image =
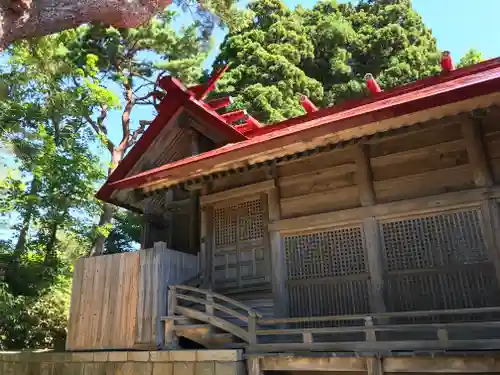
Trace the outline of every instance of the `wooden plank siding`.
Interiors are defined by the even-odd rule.
[[[70,311],[66,349],[73,350],[119,348],[132,348],[135,340],[136,308],[137,293],[133,293],[132,286],[138,284],[140,253],[127,253],[80,259],[75,265],[75,275],[73,281],[73,290]]]
[[[168,249],[164,243],[156,243],[155,248],[135,252],[80,259],[76,262],[74,276],[66,346],[66,350],[88,350],[157,348],[163,341],[163,330],[160,326],[160,317],[166,314],[167,285],[181,283],[198,273],[198,257]]]

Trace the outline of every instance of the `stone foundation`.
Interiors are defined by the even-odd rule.
[[[241,351],[235,350],[183,350],[181,351],[102,352],[60,353],[41,351],[0,352],[0,375],[136,375],[245,375],[245,369]]]

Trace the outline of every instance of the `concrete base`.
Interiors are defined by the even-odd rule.
[[[197,351],[180,350],[175,351],[106,352],[64,353],[42,351],[0,352],[0,375],[136,375],[245,375],[245,370],[241,351],[235,350],[201,350]]]

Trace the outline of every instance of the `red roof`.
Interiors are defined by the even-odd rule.
[[[422,80],[387,91],[368,98],[348,102],[337,106],[321,109],[315,112],[242,134],[223,121],[221,117],[191,96],[187,99],[177,97],[168,103],[164,100],[160,114],[150,126],[148,130],[97,194],[100,199],[109,200],[112,192],[116,189],[133,188],[139,187],[151,182],[168,179],[177,180],[203,175],[203,171],[211,169],[215,165],[226,163],[235,160],[243,160],[250,156],[296,143],[306,143],[318,137],[392,118],[500,91],[500,57],[485,62]],[[124,173],[131,168],[137,159],[144,151],[168,120],[183,105],[205,121],[211,122],[221,130],[230,133],[229,127],[239,134],[234,134],[236,142],[217,149],[155,168],[124,179]]]

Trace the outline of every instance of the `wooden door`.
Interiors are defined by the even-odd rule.
[[[267,248],[264,221],[264,203],[261,197],[256,198],[233,204],[214,207],[213,283],[216,290],[243,289],[269,283],[270,279],[270,266],[269,252]]]

